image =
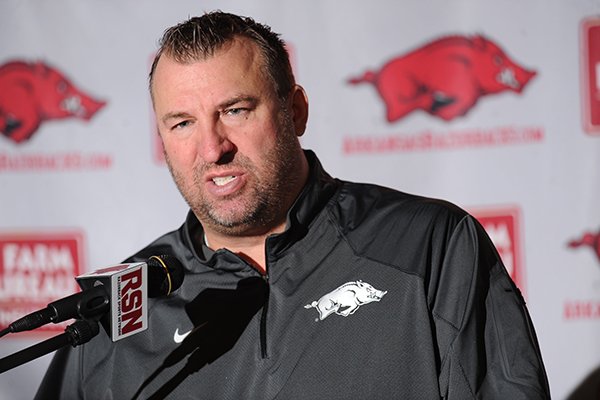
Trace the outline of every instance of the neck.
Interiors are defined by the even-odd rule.
[[[283,223],[263,234],[247,236],[227,236],[215,231],[205,230],[205,235],[206,245],[213,250],[217,250],[221,248],[225,248],[233,252],[252,265],[262,274],[266,274],[265,244],[266,240],[269,235],[283,232],[285,228],[285,221]]]
[[[300,148],[298,155],[298,182],[295,188],[290,191],[290,195],[282,198],[283,207],[280,210],[281,214],[269,228],[257,230],[249,230],[245,234],[233,235],[222,232],[207,224],[203,224],[208,247],[214,250],[225,248],[237,254],[251,264],[262,273],[266,273],[266,265],[265,248],[266,240],[269,235],[280,233],[284,231],[286,227],[287,212],[302,190],[308,180],[309,170],[308,162]]]

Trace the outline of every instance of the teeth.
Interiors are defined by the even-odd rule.
[[[235,177],[237,176],[227,176],[223,177],[216,177],[212,179],[214,183],[218,186],[223,186],[237,178]]]

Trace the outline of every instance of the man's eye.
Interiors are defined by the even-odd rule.
[[[241,115],[247,112],[248,110],[245,108],[231,108],[226,110],[225,110],[224,114],[230,116],[236,116]]]
[[[191,124],[191,121],[186,121],[188,120],[184,121],[183,121],[176,124],[171,128],[172,130],[177,129],[185,128]]]

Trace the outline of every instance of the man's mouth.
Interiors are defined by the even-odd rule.
[[[216,177],[212,178],[212,180],[215,184],[217,186],[223,186],[231,182],[237,178],[237,176],[235,176],[231,175],[233,176],[228,176]]]

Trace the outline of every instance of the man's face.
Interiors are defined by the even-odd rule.
[[[154,73],[152,90],[155,111],[168,165],[176,183],[183,196],[206,229],[226,235],[264,234],[285,222],[285,214],[304,184],[305,174],[302,167],[303,155],[296,133],[301,134],[295,126],[291,102],[282,103],[277,96],[272,82],[263,71],[263,60],[256,45],[245,39],[235,39],[207,59],[184,64],[178,63],[166,55],[161,56]]]

